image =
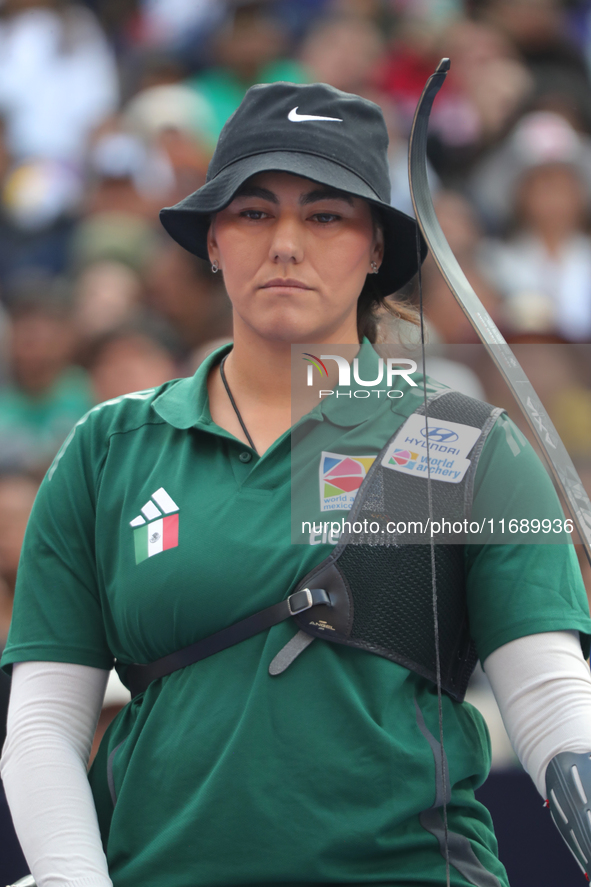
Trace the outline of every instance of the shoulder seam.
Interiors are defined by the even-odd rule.
[[[159,421],[147,421],[130,428],[123,430],[117,430],[110,433],[106,440],[104,453],[97,468],[95,479],[95,486],[96,492],[98,495],[102,477],[103,469],[109,454],[110,443],[113,437],[119,434],[125,434],[137,431],[146,426],[154,426],[165,425],[167,424],[165,420]]]
[[[47,473],[47,481],[50,482],[62,458],[72,441],[79,426],[85,424],[89,417],[94,413],[106,406],[118,404],[127,399],[146,400],[156,392],[157,388],[152,388],[136,392],[132,392],[104,402],[96,405],[84,414],[81,418],[73,427],[59,449]]]

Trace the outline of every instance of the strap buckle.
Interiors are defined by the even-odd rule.
[[[291,616],[292,616],[311,608],[314,604],[312,593],[309,588],[306,588],[291,594],[287,599],[288,608]]]

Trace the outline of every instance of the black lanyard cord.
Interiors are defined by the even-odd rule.
[[[246,437],[252,449],[257,452],[256,447],[248,431],[237,406],[227,381],[224,369],[224,364],[228,356],[229,355],[225,355],[220,364],[220,375],[230,401]]]

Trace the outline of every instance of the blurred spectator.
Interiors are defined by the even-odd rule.
[[[0,182],[3,181],[9,168],[11,158],[6,139],[6,121],[2,113],[0,111]]]
[[[288,30],[294,43],[306,35],[313,22],[340,4],[334,0],[274,0],[274,12]],[[377,4],[383,8],[383,3],[379,0]]]
[[[180,85],[186,77],[189,69],[183,64],[177,53],[141,48],[122,55],[120,63],[123,101],[127,102],[130,98],[146,89],[164,85]]]
[[[502,144],[493,151],[476,166],[467,181],[468,190],[491,231],[507,230],[516,208],[516,193],[520,180],[528,170],[546,163],[568,163],[578,169],[583,181],[585,190],[591,188],[591,138],[576,132],[564,117],[553,112],[530,113],[522,118]]]
[[[547,111],[560,115],[579,133],[591,134],[591,92],[587,79],[569,70],[563,70],[559,68],[549,68],[536,72],[535,84],[524,112]]]
[[[63,217],[74,214],[78,210],[83,194],[83,181],[79,171],[60,161],[48,158],[35,158],[26,160],[10,168],[5,180],[2,196],[3,210],[8,222],[16,229],[33,236],[51,226]]]
[[[121,213],[127,216],[144,218],[153,226],[159,209],[172,190],[174,183],[174,173],[167,155],[155,142],[143,138],[138,134],[126,131],[124,119],[114,117],[105,122],[94,135],[88,150],[86,168],[87,190],[81,213],[83,217],[103,213]]]
[[[362,94],[373,83],[376,66],[380,61],[384,50],[383,40],[378,29],[368,18],[350,15],[349,16],[331,17],[320,21],[310,32],[301,49],[300,58],[307,72],[307,78],[312,81],[326,83],[344,91]]]
[[[66,162],[49,158],[30,158],[17,163],[12,162],[2,137],[2,129],[0,125],[0,280],[4,285],[12,277],[35,267],[49,275],[62,274],[66,269],[68,244],[75,216],[80,209],[84,186],[81,170]]]
[[[408,141],[402,138],[396,133],[390,131],[390,143],[388,152],[391,187],[390,203],[396,208],[414,217],[414,211],[410,191],[408,164]],[[440,180],[428,159],[427,162],[427,176],[431,195],[437,194],[440,188]]]
[[[105,259],[90,263],[80,274],[76,282],[73,318],[82,347],[111,330],[139,319],[141,312],[141,303],[143,292],[143,284],[137,272],[122,262]]]
[[[66,269],[67,245],[74,217],[78,213],[84,190],[83,162],[89,133],[105,116],[116,108],[118,100],[118,82],[114,56],[94,16],[86,7],[61,0],[9,0],[2,5],[0,13],[0,116],[3,122],[0,137],[0,279],[5,281],[22,270],[35,266],[51,274],[62,274]]]
[[[158,386],[178,376],[175,363],[169,351],[153,336],[139,328],[125,327],[112,331],[96,341],[90,353],[88,364],[95,400],[101,402],[115,398],[128,393]]]
[[[152,263],[148,267],[146,276],[148,291],[147,303],[154,313],[168,321],[185,347],[190,350],[210,339],[226,335],[231,336],[231,307],[219,277],[214,277],[207,263],[195,257],[168,239],[164,246],[155,253]]]
[[[11,619],[17,568],[25,529],[37,490],[38,484],[25,474],[0,475],[0,652],[4,648]],[[10,680],[4,673],[0,673],[0,747],[4,741]]]
[[[175,203],[204,184],[208,166],[215,146],[215,140],[212,135],[216,128],[215,117],[208,101],[187,85],[177,83],[149,87],[133,98],[124,109],[122,123],[144,140],[149,163],[144,163],[136,175],[136,188],[146,196],[160,198],[159,203]]]
[[[550,405],[553,421],[569,453],[574,460],[588,462],[591,458],[591,391],[584,385],[580,379],[575,379],[571,385],[566,389],[556,393]]]
[[[457,192],[449,190],[441,190],[434,196],[434,203],[439,221],[448,242],[455,256],[462,267],[468,267],[472,264],[478,264],[478,253],[483,233],[477,216],[472,205],[464,196]]]
[[[490,313],[497,324],[501,323],[499,308],[499,295],[481,270],[479,251],[482,233],[473,209],[467,200],[457,193],[444,191],[436,195],[434,203],[439,222],[452,250],[469,281],[486,309]],[[423,265],[422,278],[423,298],[426,316],[435,331],[434,339],[451,344],[468,344],[480,341],[471,324],[430,256]]]
[[[428,78],[433,72],[438,61],[436,42],[440,26],[429,20],[428,15],[421,15],[421,7],[409,2],[403,6],[400,24],[381,64],[376,72],[378,86],[395,101],[407,127],[409,129],[417,102]],[[422,9],[426,12],[424,4]]]
[[[534,69],[557,67],[563,70],[571,70],[586,78],[587,72],[583,54],[569,34],[565,5],[559,0],[485,0],[481,5],[483,15],[492,23],[507,35],[529,66]]]
[[[6,0],[2,7],[0,23],[0,111],[6,118],[8,147],[15,158],[50,158],[63,161],[79,161],[83,155],[87,134],[108,113],[116,108],[118,97],[117,74],[113,54],[93,14],[85,6],[54,0]]]
[[[408,163],[408,140],[405,130],[403,121],[396,105],[389,96],[379,89],[365,87],[363,91],[364,97],[378,104],[381,108],[387,128],[389,140],[388,156],[391,187],[391,194],[390,201],[393,206],[414,217],[414,211],[410,193]],[[432,194],[437,193],[440,187],[440,180],[427,158],[427,173],[430,190]]]
[[[435,331],[435,336],[430,340],[453,344],[468,344],[481,342],[479,338],[433,261],[429,257],[423,267],[422,282],[425,313]],[[500,321],[498,305],[499,301],[497,293],[475,265],[463,266],[464,273],[483,305],[498,325]]]
[[[512,343],[512,350],[528,378],[532,381],[540,399],[545,406],[554,425],[576,463],[584,466],[591,464],[591,455],[589,371],[590,366],[588,346],[536,342],[538,343]],[[481,347],[478,364],[479,375],[483,379],[488,401],[504,408],[533,445],[537,447],[532,433],[515,399],[498,371],[492,367],[490,358]]]
[[[0,655],[6,644],[12,614],[13,598],[5,581],[0,577]],[[4,673],[0,671],[0,745],[3,745],[6,735],[6,722],[10,690],[10,678]],[[2,819],[2,812],[1,808],[3,800],[3,792],[0,782],[0,833],[4,839],[4,833]]]
[[[161,233],[156,231],[156,208],[161,203],[140,192],[134,177],[133,155],[137,146],[134,139],[121,133],[112,133],[107,140],[101,139],[94,148],[105,147],[107,155],[114,147],[113,156],[101,158],[100,172],[95,164],[95,177],[87,199],[87,214],[77,224],[69,245],[70,270],[75,279],[74,291],[75,319],[80,334],[86,339],[133,317],[139,312],[143,288],[143,274],[160,242]],[[130,148],[128,155],[117,150],[118,136],[122,136],[121,146]],[[126,143],[126,138],[131,138],[131,144]]]
[[[173,173],[167,157],[155,144],[147,144],[135,134],[116,130],[100,134],[91,147],[88,159],[90,180],[94,186],[88,210],[95,212],[113,210],[120,210],[139,215],[152,215],[173,186]]]
[[[204,184],[208,165],[215,143],[212,134],[216,129],[215,117],[208,101],[187,85],[180,84],[156,85],[145,89],[133,98],[124,109],[123,122],[129,129],[142,137],[154,156],[167,164],[169,181],[165,182],[161,173],[160,181],[168,186],[168,193],[162,196],[170,205]],[[139,188],[155,194],[153,175],[147,170],[138,182]]]
[[[0,301],[0,389],[8,380],[9,373],[8,360],[8,349],[10,322],[6,311]]]
[[[309,78],[304,68],[292,59],[287,58],[287,34],[280,21],[273,13],[273,5],[269,3],[246,3],[237,7],[215,35],[215,66],[204,71],[191,79],[188,83],[209,103],[213,117],[212,128],[209,135],[211,141],[215,141],[228,117],[236,110],[248,88],[254,84],[277,81],[307,82]]]
[[[142,43],[178,51],[182,51],[191,42],[197,42],[201,49],[204,40],[223,20],[227,12],[227,4],[222,0],[141,0],[140,5],[141,14],[140,37]]]
[[[181,83],[155,85],[142,90],[125,107],[125,121],[130,128],[146,138],[154,138],[170,130],[184,132],[193,136],[195,140],[203,143],[211,154],[215,145],[210,136],[216,125],[212,110],[208,102],[193,89]]]
[[[123,208],[119,210],[105,209],[89,215],[78,224],[71,240],[70,249],[71,270],[77,271],[94,262],[103,261],[114,261],[126,264],[137,272],[141,272],[151,260],[152,256],[160,241],[161,234],[155,230],[155,225],[148,220]],[[110,196],[114,205],[116,200],[116,194]]]
[[[171,129],[185,130],[199,136],[204,132],[211,131],[215,125],[211,109],[206,101],[188,86],[178,83],[153,85],[140,91],[126,106],[125,117],[128,124],[139,133],[146,136],[152,136],[164,130]]]
[[[155,143],[165,154],[172,173],[171,187],[167,195],[165,203],[171,205],[179,201],[205,183],[210,154],[204,143],[179,129],[167,128],[160,131]]]
[[[44,472],[71,428],[93,404],[88,378],[82,369],[71,364],[76,345],[75,333],[68,304],[62,295],[43,290],[38,282],[26,295],[21,291],[10,303],[11,326],[8,347],[11,382],[0,390],[0,470]]]
[[[490,274],[505,297],[507,322],[515,332],[553,333],[568,341],[589,341],[591,334],[591,240],[587,233],[591,200],[591,142],[578,136],[563,118],[547,113],[529,115],[520,123],[511,140],[481,173],[477,186],[481,190],[495,191],[497,206],[506,200],[512,208],[515,228],[507,241],[489,240],[484,252]]]
[[[0,575],[11,597],[14,593],[17,569],[24,535],[28,519],[38,488],[38,482],[26,474],[6,474],[0,476]]]
[[[474,120],[475,134],[480,144],[487,144],[502,135],[533,86],[531,77],[519,58],[511,42],[506,39],[500,31],[482,22],[460,20],[450,25],[440,38],[441,53],[453,59],[450,75],[452,87],[448,92],[455,90],[465,103],[466,122],[472,116]],[[453,144],[454,133],[443,130],[447,143]]]
[[[467,164],[472,164],[483,150],[502,136],[532,89],[533,84],[530,75],[519,59],[510,41],[496,28],[486,23],[458,18],[439,31],[430,28],[431,40],[422,44],[416,42],[400,47],[396,41],[380,74],[381,85],[399,105],[408,129],[425,82],[442,56],[450,57],[452,62],[445,90],[438,96],[433,108],[430,129],[429,153],[437,172],[449,183],[465,175]],[[414,49],[416,53],[415,59],[408,56]]]

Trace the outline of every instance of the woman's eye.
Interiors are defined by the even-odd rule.
[[[327,213],[316,213],[312,218],[317,221],[324,224],[340,220],[340,215],[333,213]]]
[[[245,210],[240,213],[241,217],[247,218],[251,220],[259,220],[267,216],[267,214],[260,210]]]

